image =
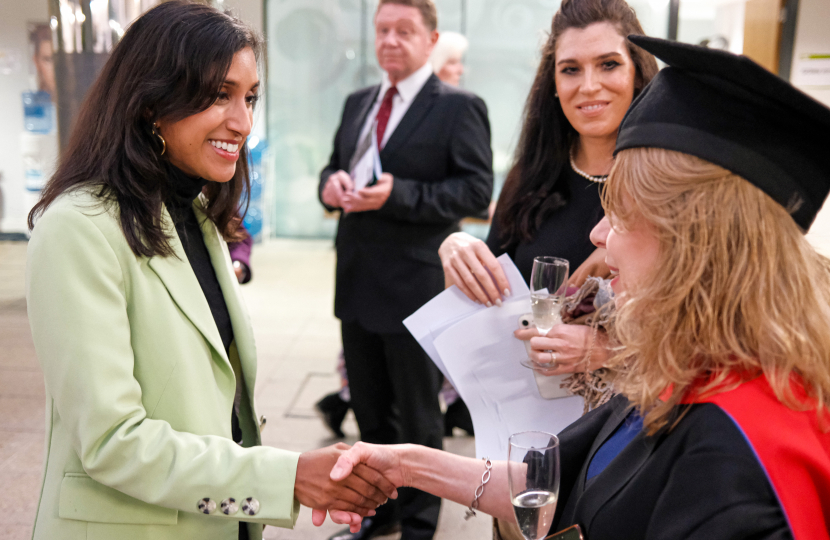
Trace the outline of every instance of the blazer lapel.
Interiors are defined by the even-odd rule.
[[[203,214],[203,205],[206,201],[201,195],[194,203],[194,210],[201,227],[205,243],[223,295],[230,317],[234,335],[234,340],[238,353],[242,370],[249,396],[253,397],[256,369],[256,351],[250,318],[241,297],[240,286],[235,276],[227,245],[214,224]]]
[[[376,100],[380,89],[380,84],[371,92],[369,92],[360,107],[359,112],[354,122],[349,123],[350,131],[346,140],[343,156],[349,159],[344,163],[350,163],[356,150],[362,130],[372,106]]]
[[[598,434],[591,448],[585,461],[576,486],[577,492],[580,496],[584,492],[588,468],[596,453],[599,449],[606,441],[617,429],[627,416],[630,410],[628,406],[619,405],[608,419],[603,427]],[[626,399],[625,404],[628,403]]]
[[[647,437],[643,431],[635,437],[614,459],[601,474],[603,479],[585,488],[585,481],[588,465],[599,447],[614,432],[616,428],[625,418],[629,409],[623,407],[621,416],[609,432],[603,432],[597,441],[603,441],[594,446],[580,476],[580,491],[581,499],[577,506],[576,515],[585,527],[589,527],[595,515],[606,503],[610,499],[617,494],[642,467],[653,452],[662,433]]]
[[[441,82],[433,73],[415,98],[398,125],[390,136],[381,152],[381,164],[387,155],[393,152],[407,141],[412,133],[424,119],[435,103],[437,95]]]
[[[153,257],[149,259],[149,266],[158,276],[164,284],[170,295],[184,314],[199,331],[219,356],[227,363],[227,368],[231,369],[223,344],[205,296],[191,267],[180,240],[167,210],[163,208],[162,221],[166,224],[165,228],[174,252],[174,256],[164,257]]]

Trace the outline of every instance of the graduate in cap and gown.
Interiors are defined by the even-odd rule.
[[[559,433],[561,464],[559,503],[549,531],[553,533],[578,524],[586,540],[659,539],[768,539],[827,540],[830,515],[830,263],[803,238],[830,190],[830,110],[743,56],[641,36],[629,36],[632,41],[668,64],[633,103],[619,130],[615,164],[602,197],[607,217],[592,233],[592,240],[607,251],[617,311],[613,333],[618,346],[610,363],[619,395]],[[399,485],[408,485],[469,505],[480,486],[485,466],[482,462],[412,445],[376,447],[359,443],[340,457],[331,478],[343,478],[355,463],[365,462]],[[503,456],[493,456],[491,477],[477,501],[479,509],[501,519],[514,520]]]

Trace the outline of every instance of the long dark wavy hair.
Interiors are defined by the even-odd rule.
[[[542,56],[533,85],[525,106],[525,118],[513,165],[507,176],[498,204],[497,220],[501,231],[500,242],[505,246],[532,239],[548,215],[565,205],[570,195],[563,173],[569,162],[569,151],[578,134],[565,117],[559,100],[555,98],[555,55],[557,40],[569,28],[583,29],[593,23],[608,22],[615,26],[622,36],[644,33],[633,9],[623,0],[564,0],[553,18],[551,32],[542,52]],[[627,41],[628,50],[635,66],[635,98],[659,70],[653,55]]]
[[[135,256],[168,256],[173,254],[162,220],[163,202],[169,194],[170,165],[161,153],[162,145],[151,129],[157,119],[174,122],[208,109],[215,101],[236,53],[249,46],[259,61],[262,40],[242,22],[209,6],[180,0],[173,0],[155,7],[133,22],[117,45],[85,99],[77,118],[69,141],[56,172],[46,185],[41,198],[29,214],[28,223],[31,229],[36,219],[63,193],[78,186],[93,186],[103,204],[117,204],[122,231]],[[234,177],[227,183],[209,182],[205,192],[208,200],[206,214],[227,240],[240,240],[242,235],[238,229],[239,218],[246,212],[250,188],[247,145],[242,145]]]

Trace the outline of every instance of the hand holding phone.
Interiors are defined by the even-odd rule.
[[[537,388],[542,398],[547,399],[554,399],[573,396],[570,392],[560,387],[562,380],[569,375],[561,375],[547,376],[533,370],[534,377],[536,382]],[[533,317],[531,313],[527,313],[520,316],[518,320],[518,325],[519,329],[526,329],[534,326],[533,321]],[[524,344],[529,358],[531,347],[529,340],[525,340]]]

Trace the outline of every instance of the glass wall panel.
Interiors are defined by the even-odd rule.
[[[268,46],[267,96],[268,108],[268,139],[272,151],[275,213],[272,223],[274,232],[280,236],[314,237],[331,235],[336,221],[324,219],[322,208],[317,199],[318,174],[328,160],[333,138],[346,95],[360,87],[361,65],[359,57],[361,46],[361,0],[271,0],[266,3]]]
[[[318,175],[329,159],[333,139],[347,95],[362,87],[379,83],[381,74],[374,53],[374,33],[372,22],[377,0],[266,0],[266,18],[268,41],[267,101],[268,105],[267,129],[272,162],[273,203],[272,230],[278,236],[309,237],[332,237],[337,220],[326,217],[317,199]],[[519,135],[523,107],[538,65],[540,48],[547,38],[552,17],[561,0],[437,0],[439,30],[465,33],[471,43],[465,59],[466,72],[461,85],[480,96],[487,102],[491,127],[497,190],[501,186]],[[668,2],[663,0],[636,0],[631,2],[648,34],[665,37],[668,17]],[[486,234],[486,226],[470,229],[477,235]]]

